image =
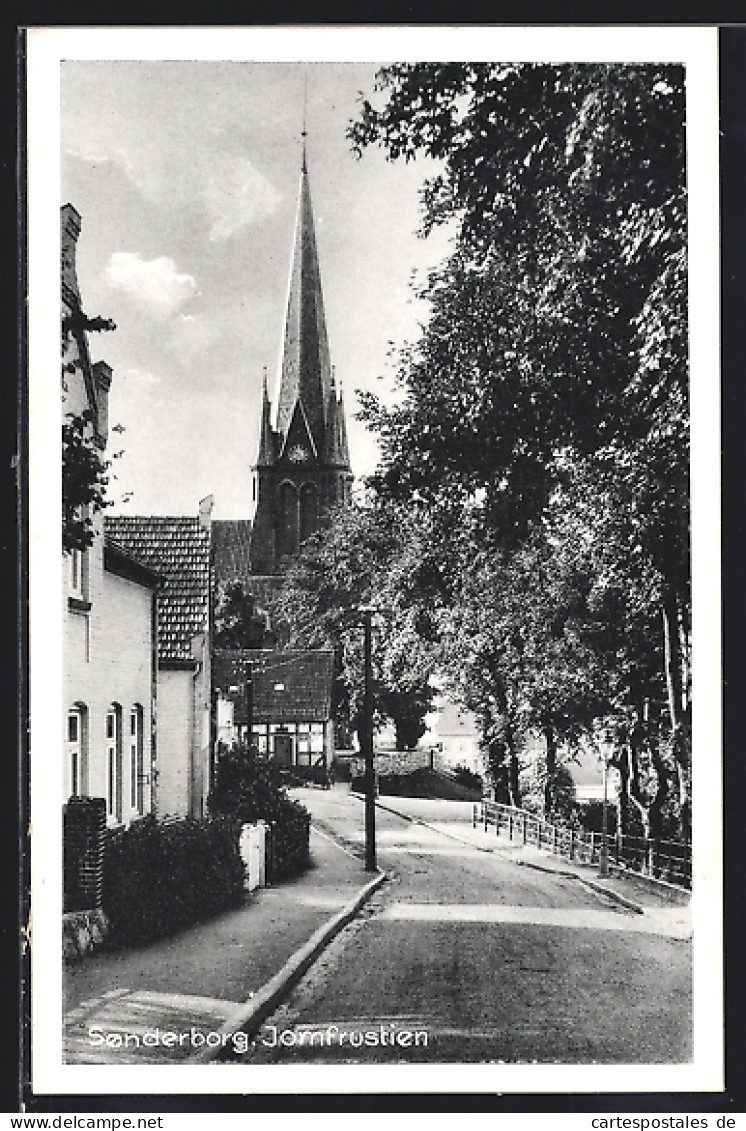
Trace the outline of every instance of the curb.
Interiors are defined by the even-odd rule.
[[[411,823],[420,825],[467,846],[479,852],[493,853],[495,849],[484,845],[474,845],[455,834],[437,827],[425,820],[400,811],[389,805],[383,803],[376,799],[376,807],[393,814]],[[361,800],[364,800],[364,795],[351,791],[351,795],[356,797]]]
[[[645,907],[613,890],[586,878],[574,871],[545,867],[538,863],[521,860],[511,860],[514,865],[528,867],[545,873],[563,876],[578,880],[581,884],[638,914],[645,914]],[[376,800],[376,806],[413,823],[419,824],[477,850],[482,852],[493,853],[496,849],[486,846],[474,845],[454,833],[450,833],[436,827],[424,820],[401,812]]]
[[[548,874],[556,875],[576,880],[588,888],[614,901],[638,914],[645,914],[645,908],[638,903],[598,882],[591,880],[572,870],[545,867],[536,862],[523,860],[512,861],[518,866],[527,867]]]
[[[329,943],[355,916],[367,900],[386,878],[386,873],[379,869],[378,874],[342,909],[314,932],[310,939],[294,953],[275,976],[241,1006],[220,1028],[221,1042],[212,1047],[201,1050],[196,1056],[189,1058],[188,1063],[205,1063],[215,1059],[230,1042],[223,1042],[222,1038],[240,1030],[251,1036],[272,1012],[288,992],[299,980]]]

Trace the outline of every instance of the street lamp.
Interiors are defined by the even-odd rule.
[[[603,758],[603,793],[602,816],[602,837],[598,873],[602,878],[609,875],[608,846],[608,772],[610,756],[613,751],[613,736],[611,731],[606,729],[600,744]]]
[[[372,647],[372,606],[363,606],[360,610],[363,617],[364,641],[364,679],[363,724],[361,737],[364,741],[365,775],[365,871],[377,871],[376,852],[375,806],[375,777],[373,743]]]

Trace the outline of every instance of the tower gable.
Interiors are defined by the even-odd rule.
[[[284,465],[288,463],[295,465],[306,465],[310,462],[317,463],[319,455],[303,406],[302,401],[297,400],[290,423],[283,441],[279,456],[279,462]]]

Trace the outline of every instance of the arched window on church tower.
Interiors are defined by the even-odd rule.
[[[318,509],[317,490],[314,484],[306,483],[301,487],[300,498],[300,536],[301,542],[315,532],[318,526]]]
[[[288,480],[281,484],[280,490],[279,523],[279,551],[281,555],[294,554],[298,552],[299,544],[299,519],[298,492],[296,486]]]

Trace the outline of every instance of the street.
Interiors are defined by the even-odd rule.
[[[568,1063],[687,1063],[692,1049],[690,940],[665,908],[640,915],[568,876],[517,864],[508,845],[502,848],[485,838],[485,850],[460,809],[466,844],[444,830],[460,828],[452,818],[461,803],[384,798],[380,801],[435,823],[445,814],[451,822],[436,829],[377,807],[378,862],[390,876],[354,921],[335,940],[275,1014],[268,1018],[241,1060],[251,1063],[509,1062]],[[338,788],[330,791],[298,790],[299,799],[311,810],[315,825],[360,852],[363,842],[362,800]]]

